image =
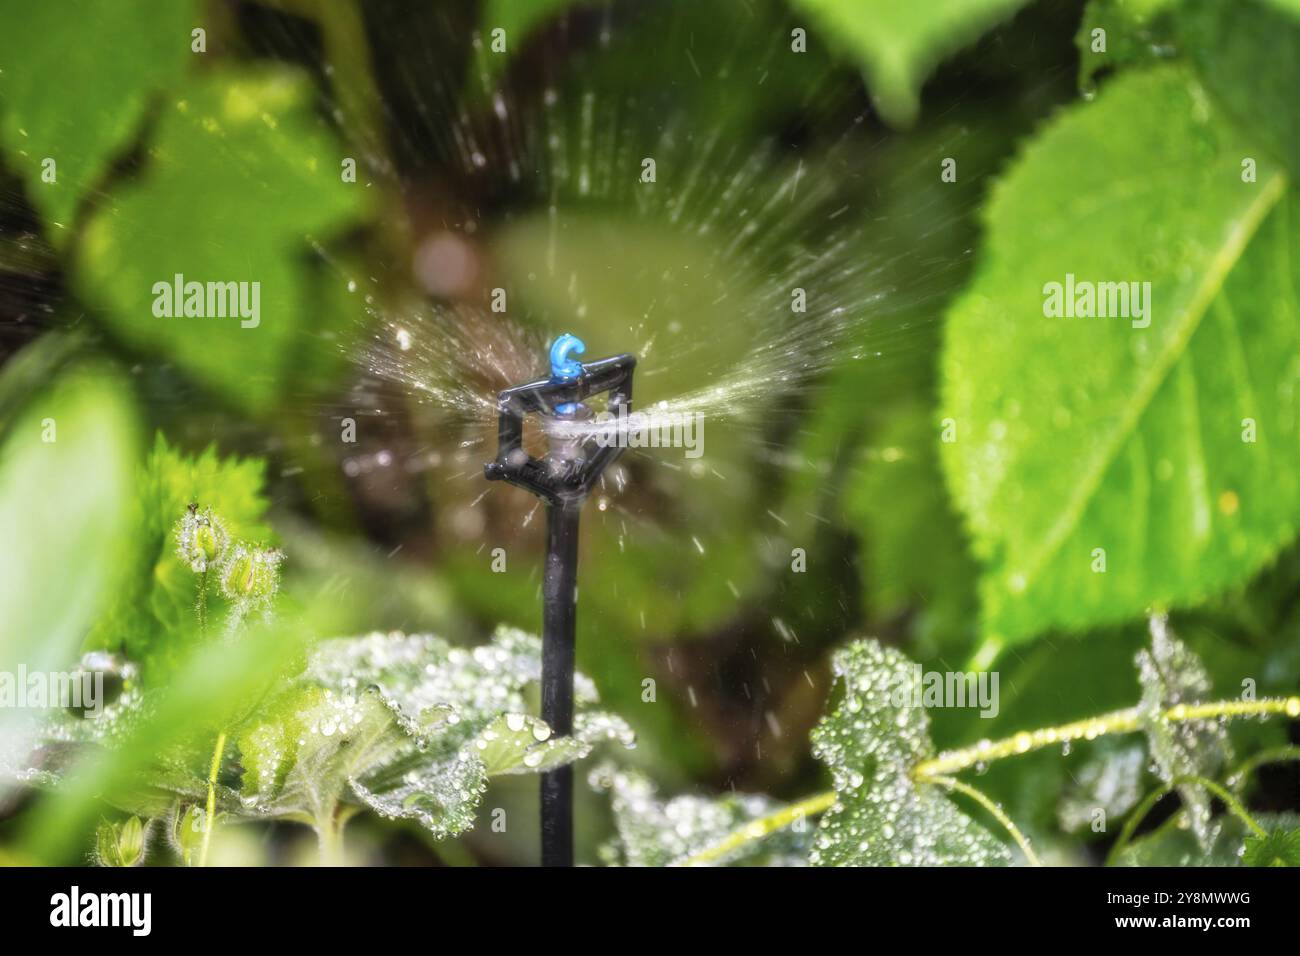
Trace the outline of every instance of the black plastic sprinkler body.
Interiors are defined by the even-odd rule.
[[[631,412],[634,356],[627,354],[583,364],[568,357],[586,350],[582,341],[567,333],[556,339],[550,350],[551,378],[503,390],[498,397],[499,427],[497,459],[484,465],[488,480],[502,480],[528,490],[547,503],[547,548],[543,582],[543,641],[541,717],[556,734],[572,733],[579,517],[585,499],[606,467],[620,455],[623,444],[615,432],[598,441],[601,432],[587,424],[593,416],[584,400],[608,391],[607,412],[619,418]],[[543,866],[573,866],[572,767],[566,766],[541,774],[541,853]],[[529,414],[537,414],[548,439],[548,451],[542,459],[532,458],[523,448],[524,421]]]

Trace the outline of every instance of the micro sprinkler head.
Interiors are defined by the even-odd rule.
[[[583,342],[569,333],[557,337],[550,350],[551,378],[509,388],[498,395],[498,448],[496,460],[485,464],[485,477],[523,487],[547,503],[547,550],[543,581],[542,717],[556,735],[572,733],[579,514],[586,497],[605,469],[622,451],[622,441],[598,441],[588,422],[594,416],[584,400],[608,392],[607,411],[621,418],[631,411],[634,356],[626,354],[584,364],[569,357],[586,351]],[[572,866],[572,767],[564,767],[541,774],[541,844],[543,866]],[[531,457],[523,448],[524,421],[529,414],[536,414],[548,439],[548,451],[541,459]]]

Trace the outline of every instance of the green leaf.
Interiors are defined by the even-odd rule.
[[[554,738],[545,723],[524,714],[523,689],[540,677],[540,642],[525,633],[501,627],[491,644],[470,650],[453,648],[432,635],[378,634],[326,641],[312,651],[304,675],[242,729],[238,739],[243,768],[243,813],[305,822],[327,835],[361,805],[387,818],[414,819],[440,839],[469,829],[490,775],[540,772],[584,758],[598,740],[612,738],[630,747],[631,731],[615,718],[583,712],[576,717],[574,737]],[[577,694],[580,703],[594,702],[594,689],[579,676]]]
[[[339,692],[329,688],[301,685],[282,695],[265,716],[239,735],[239,750],[244,768],[243,800],[255,815],[304,821],[325,832],[336,826],[345,799],[366,804],[389,818],[414,818],[440,837],[468,828],[487,777],[480,761],[439,739],[451,728],[452,708],[428,708],[415,719],[404,717],[377,689]]]
[[[0,16],[0,140],[6,160],[22,176],[30,199],[46,220],[50,239],[59,247],[68,241],[77,204],[103,182],[112,162],[124,152],[139,131],[154,95],[176,85],[191,55],[191,30],[201,24],[196,0],[122,0],[109,6],[92,0],[65,0],[59,3],[5,4]],[[45,159],[54,159],[56,182],[46,182],[42,176]]]
[[[1257,859],[1271,857],[1273,852],[1285,852],[1289,845],[1287,834],[1295,832],[1300,821],[1295,814],[1259,814],[1255,819],[1269,834],[1264,838],[1255,837],[1237,816],[1222,816],[1213,823],[1211,840],[1208,847],[1202,847],[1190,831],[1178,825],[1180,817],[1176,816],[1149,835],[1134,841],[1119,856],[1116,864],[1124,866],[1160,867],[1276,865],[1250,861],[1251,845],[1257,845]]]
[[[1007,848],[959,810],[938,787],[914,780],[913,767],[934,754],[926,710],[911,704],[919,695],[918,668],[900,652],[871,640],[860,640],[835,653],[832,664],[837,683],[843,685],[843,698],[812,732],[813,754],[831,770],[837,802],[822,818],[809,859],[815,865],[1005,865],[1011,860]]]
[[[667,866],[684,862],[693,855],[714,846],[752,821],[778,810],[781,804],[762,795],[730,793],[720,797],[678,796],[666,801],[659,798],[655,786],[640,773],[603,765],[589,773],[589,782],[595,790],[610,792],[618,839],[601,851],[608,862],[629,866]],[[715,865],[763,865],[780,866],[803,865],[807,857],[807,833],[786,827],[761,839],[747,840],[711,862]]]
[[[1051,628],[1077,629],[1123,621],[1152,606],[1192,605],[1250,576],[1294,536],[1300,513],[1300,393],[1291,387],[1300,340],[1294,268],[1288,260],[1300,219],[1281,170],[1262,165],[1257,182],[1243,182],[1241,160],[1258,152],[1217,110],[1201,86],[1181,68],[1164,66],[1117,77],[1093,104],[1070,110],[1033,143],[997,189],[989,207],[986,255],[975,284],[951,311],[943,360],[941,415],[956,420],[959,440],[943,447],[946,474],[985,567],[981,582],[982,628],[994,640],[1022,641]],[[1151,282],[1149,328],[1136,318],[1048,318],[1046,284],[1065,282],[1068,274],[1089,282]],[[1158,138],[1135,136],[1131,131],[1158,128]],[[1104,549],[1105,573],[1097,573],[1098,548]]]
[[[1141,800],[1143,780],[1148,760],[1146,749],[1139,744],[1103,740],[1098,742],[1095,755],[1078,767],[1069,770],[1069,782],[1057,805],[1057,819],[1061,830],[1068,833],[1086,831],[1095,824],[1097,811],[1103,811],[1103,820],[1120,818]]]
[[[1143,693],[1138,707],[1159,777],[1167,784],[1180,777],[1195,776],[1212,779],[1230,758],[1226,728],[1214,720],[1171,722],[1163,715],[1176,706],[1206,701],[1212,688],[1203,663],[1169,629],[1165,619],[1157,614],[1150,619],[1151,647],[1139,652],[1136,659]],[[1211,838],[1210,824],[1211,810],[1210,795],[1199,785],[1185,784],[1178,787],[1193,832],[1204,847],[1208,845]]]
[[[1273,830],[1263,837],[1251,836],[1245,839],[1242,861],[1244,865],[1254,867],[1300,867],[1300,828],[1279,828]]]
[[[1295,106],[1300,93],[1300,60],[1295,51],[1300,48],[1300,5],[1294,0],[1241,0],[1235,4],[1191,3],[1180,17],[1179,34],[1204,83],[1225,109],[1267,147],[1272,157],[1284,162],[1293,176],[1300,174],[1300,115]],[[1255,157],[1264,165],[1265,157]]]
[[[261,616],[221,640],[199,643],[164,684],[151,686],[134,707],[123,707],[121,718],[99,747],[89,750],[61,783],[58,799],[41,801],[22,837],[25,848],[43,859],[66,860],[75,843],[91,831],[104,801],[154,817],[168,814],[178,795],[190,803],[204,802],[214,743],[221,729],[238,727],[256,702],[266,700],[301,668],[300,656],[308,641],[320,633],[331,616],[334,597],[326,592],[297,612],[274,620]],[[220,810],[239,810],[239,799],[221,780],[216,793]],[[168,791],[164,801],[147,792],[156,786]],[[83,722],[99,726],[105,719]]]
[[[172,447],[160,432],[148,459],[138,473],[134,487],[133,556],[114,601],[94,624],[86,643],[88,647],[119,651],[141,666],[147,681],[170,671],[191,649],[191,643],[201,637],[196,607],[203,580],[178,555],[174,530],[192,502],[214,510],[233,539],[269,544],[273,534],[263,518],[268,505],[263,495],[265,464],[261,459],[220,458],[213,445],[194,458]],[[225,609],[214,580],[209,582],[207,617],[214,622],[220,621]]]
[[[311,111],[311,90],[302,76],[278,69],[250,73],[210,72],[179,87],[162,113],[148,161],[138,180],[122,186],[88,223],[75,282],[84,298],[104,309],[107,327],[132,347],[174,359],[195,377],[241,408],[263,412],[274,401],[298,360],[316,338],[332,334],[308,309],[311,272],[305,260],[313,242],[324,242],[357,222],[366,204],[361,189],[340,180],[341,149]],[[177,274],[188,282],[248,282],[244,313],[226,306],[227,318],[178,314],[186,302],[172,302],[169,318],[163,286],[174,286]],[[251,308],[254,288],[258,309]]]
[[[137,437],[135,416],[124,381],[107,366],[83,364],[72,368],[50,386],[35,393],[10,425],[0,444],[0,539],[6,543],[0,554],[0,667],[7,669],[22,661],[32,670],[65,666],[74,660],[85,631],[116,585],[129,518],[129,500]]]
[[[997,662],[999,712],[987,720],[966,709],[946,708],[931,711],[932,733],[940,748],[975,745],[979,740],[1009,737],[1026,728],[1052,726],[1131,706],[1139,690],[1133,655],[1146,644],[1140,629],[1132,626],[1077,635],[1047,635],[1032,644],[1007,649]],[[1113,818],[1113,808],[1122,804],[1127,772],[1112,762],[1130,758],[1116,752],[1122,746],[1134,746],[1141,758],[1140,773],[1143,784],[1149,759],[1145,745],[1134,738],[1104,737],[1096,741],[1073,743],[1068,749],[1046,748],[1009,760],[992,762],[978,779],[979,789],[1001,805],[1011,818],[1047,851],[1060,830],[1092,823],[1091,810],[1102,805]],[[1105,793],[1106,799],[1082,804]]]
[[[930,0],[922,4],[905,4],[889,0],[798,0],[796,5],[806,9],[827,35],[846,47],[862,65],[872,97],[883,116],[894,125],[909,125],[916,119],[920,108],[920,88],[938,62],[961,49],[1023,6],[1028,0]]]
[[[544,772],[586,757],[601,740],[617,740],[627,747],[634,746],[635,735],[622,719],[609,714],[582,713],[575,718],[574,733],[570,736],[552,736],[551,728],[542,720],[525,714],[507,713],[497,718],[479,733],[474,744],[489,776]]]
[[[1079,56],[1079,88],[1085,91],[1093,91],[1096,74],[1104,69],[1137,64],[1172,55],[1174,26],[1166,14],[1180,4],[1181,0],[1088,0],[1076,39]]]
[[[87,629],[118,590],[130,523],[129,499],[138,438],[136,416],[126,383],[114,370],[100,363],[75,363],[50,384],[31,393],[0,436],[0,604],[0,671],[14,674],[23,666],[30,672],[61,671],[74,664]],[[24,710],[0,709],[0,777],[26,764],[36,717]],[[21,359],[6,368],[5,380],[23,369]]]

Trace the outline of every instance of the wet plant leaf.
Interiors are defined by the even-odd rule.
[[[1229,758],[1227,729],[1215,720],[1171,722],[1164,714],[1170,709],[1207,700],[1211,690],[1209,676],[1199,658],[1173,634],[1164,616],[1154,615],[1150,618],[1151,646],[1139,652],[1136,659],[1142,691],[1139,709],[1158,776],[1167,784],[1180,777],[1195,776],[1212,779]],[[1193,784],[1185,784],[1178,787],[1193,832],[1202,845],[1208,847],[1211,837],[1211,798],[1204,788]]]
[[[239,736],[239,749],[245,770],[242,797],[253,815],[304,821],[324,832],[337,827],[346,802],[361,803],[389,818],[414,818],[439,837],[468,828],[487,777],[481,762],[454,746],[445,732],[455,716],[451,708],[428,708],[414,718],[407,717],[377,690],[341,691],[315,686],[296,687],[275,704],[271,712]]]
[[[1242,157],[1258,155],[1257,144],[1235,128],[1187,69],[1166,65],[1120,75],[1092,103],[1067,112],[1038,137],[996,189],[986,215],[989,226],[984,261],[972,288],[951,310],[943,359],[941,414],[957,421],[958,440],[942,447],[947,477],[985,566],[981,582],[982,629],[996,641],[1024,641],[1051,628],[1082,629],[1132,619],[1148,607],[1191,605],[1242,581],[1275,555],[1300,524],[1300,393],[1291,388],[1300,338],[1294,268],[1289,259],[1299,219],[1281,169],[1262,163],[1256,182],[1243,182]],[[1045,316],[1045,285],[1072,276],[1088,282],[1151,282],[1147,318],[1065,319]],[[1148,124],[1163,131],[1150,142],[1112,133]]]
[[[1243,865],[1254,867],[1273,866],[1295,867],[1300,866],[1300,828],[1279,827],[1271,830],[1266,836],[1251,836],[1246,838],[1242,860]]]
[[[1070,773],[1070,785],[1058,802],[1057,817],[1061,829],[1066,832],[1085,831],[1095,823],[1097,811],[1103,811],[1105,820],[1118,819],[1134,807],[1141,797],[1148,757],[1145,746],[1131,743],[1111,744],[1098,742],[1096,754]]]
[[[617,741],[627,747],[634,746],[635,736],[625,721],[612,715],[603,713],[583,713],[575,718],[574,733],[570,736],[553,736],[550,727],[542,720],[525,714],[509,713],[497,718],[476,736],[474,745],[489,775],[515,774],[546,771],[586,757],[597,743],[603,740]]]
[[[1209,843],[1203,846],[1188,828],[1179,825],[1181,818],[1174,818],[1146,837],[1136,840],[1119,855],[1116,864],[1123,866],[1163,867],[1268,865],[1248,859],[1252,846],[1257,846],[1255,860],[1270,858],[1273,852],[1284,851],[1285,835],[1294,832],[1300,820],[1295,814],[1259,814],[1255,819],[1270,835],[1264,839],[1254,836],[1240,819],[1234,816],[1221,816],[1212,823]],[[1281,843],[1272,842],[1272,838],[1281,834],[1283,838]]]
[[[540,643],[533,635],[502,627],[490,644],[472,649],[453,648],[432,635],[376,634],[327,641],[312,651],[302,678],[239,734],[245,814],[288,819],[310,824],[324,835],[334,831],[361,805],[389,819],[414,819],[440,839],[470,828],[490,775],[546,771],[584,757],[599,739],[614,739],[630,747],[632,731],[619,719],[586,711],[576,717],[574,737],[555,738],[545,723],[524,713],[523,689],[540,677]],[[577,697],[584,702],[595,701],[594,689],[581,678]]]
[[[987,831],[960,811],[939,788],[913,779],[912,768],[935,753],[929,732],[929,719],[924,708],[911,706],[917,676],[913,663],[900,652],[869,639],[856,641],[834,655],[831,667],[844,695],[833,711],[812,731],[813,754],[831,770],[837,802],[822,818],[809,860],[815,865],[1007,865],[1011,852]]]
[[[629,866],[666,866],[684,862],[693,855],[710,848],[753,821],[780,809],[780,803],[761,795],[731,793],[720,797],[679,796],[666,800],[660,798],[653,783],[643,775],[606,764],[588,774],[592,788],[610,793],[618,838],[602,852],[608,862]],[[747,865],[789,866],[806,864],[808,838],[806,830],[784,828],[759,839],[749,839],[708,863],[712,865]]]

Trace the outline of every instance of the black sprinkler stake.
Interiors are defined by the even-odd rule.
[[[541,717],[557,735],[572,733],[579,518],[584,501],[606,467],[622,452],[621,440],[597,441],[597,432],[585,424],[593,416],[584,399],[608,392],[607,412],[620,417],[631,412],[634,356],[627,354],[582,364],[568,357],[585,350],[582,341],[566,333],[555,340],[550,351],[551,378],[507,389],[498,395],[499,431],[497,458],[484,466],[488,480],[502,480],[528,490],[547,503],[547,548],[543,582],[543,640]],[[543,866],[573,866],[572,766],[566,766],[540,775],[541,858]],[[542,459],[533,458],[522,448],[524,420],[531,413],[538,415],[550,446]]]

